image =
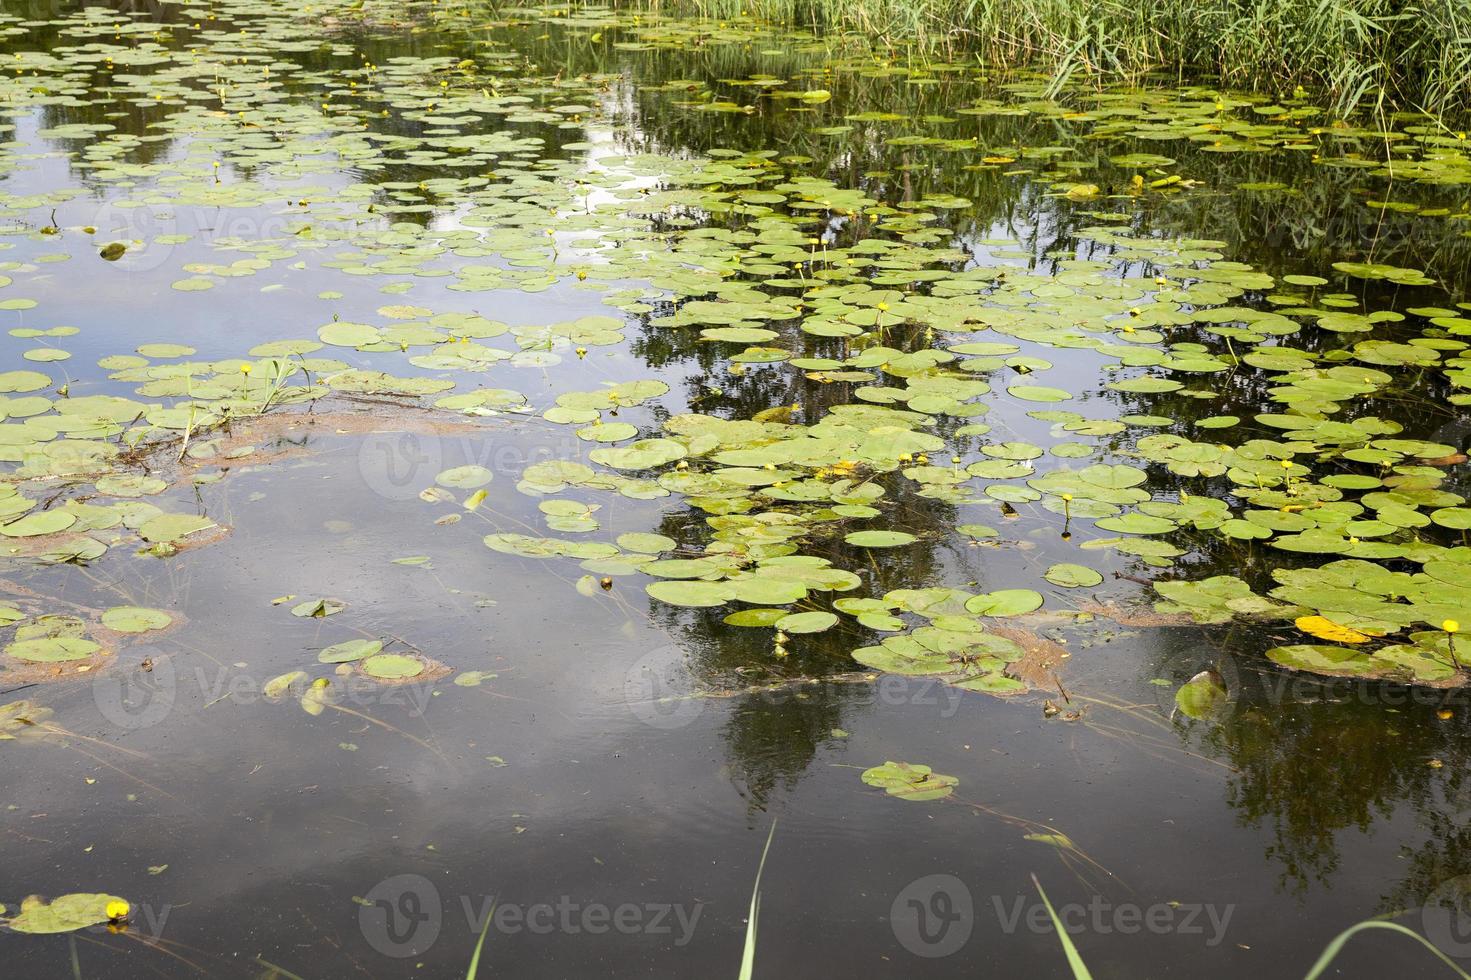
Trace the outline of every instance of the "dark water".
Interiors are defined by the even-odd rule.
[[[757,976],[1067,976],[1031,878],[1039,878],[1097,977],[1300,977],[1337,932],[1366,917],[1393,916],[1468,965],[1461,917],[1429,902],[1471,869],[1463,703],[1442,693],[1283,674],[1259,656],[1278,637],[1262,626],[1103,625],[1055,615],[1035,629],[1071,652],[1051,686],[1005,700],[916,677],[857,675],[848,651],[874,640],[848,621],[773,660],[769,632],[723,626],[723,610],[681,609],[649,600],[637,575],[580,595],[574,563],[490,552],[479,539],[493,530],[545,534],[536,499],[514,488],[527,464],[587,456],[572,428],[514,414],[438,429],[413,412],[374,405],[376,423],[350,429],[326,407],[251,440],[260,451],[213,483],[171,486],[164,499],[229,526],[228,538],[160,560],[121,546],[82,567],[7,558],[2,582],[68,611],[137,603],[176,612],[180,627],[129,643],[102,674],[0,686],[50,710],[61,733],[0,743],[1,901],[13,910],[26,895],[105,891],[133,902],[129,926],[53,936],[0,933],[9,975],[28,977],[461,977],[493,902],[480,976],[683,976],[737,972],[760,850],[777,823],[762,882]],[[323,21],[303,17],[290,59],[310,72],[433,56],[503,63],[506,77],[599,74],[595,118],[504,125],[547,142],[533,160],[577,160],[581,143],[678,159],[729,149],[774,151],[793,168],[896,204],[960,194],[940,243],[971,252],[973,263],[1050,271],[1062,257],[1111,258],[1084,230],[1117,204],[1073,202],[1053,192],[1063,178],[1122,188],[1134,172],[1105,158],[1138,151],[1168,154],[1200,186],[1140,201],[1128,222],[1140,236],[1194,236],[1271,275],[1322,274],[1336,260],[1367,260],[1427,270],[1448,287],[1357,286],[1365,310],[1455,303],[1470,249],[1461,223],[1366,208],[1377,197],[1465,211],[1457,185],[1396,184],[1296,152],[1215,153],[1200,143],[1097,137],[1043,115],[935,118],[986,93],[1024,105],[1036,97],[963,72],[823,73],[824,57],[785,36],[630,51],[614,29],[538,20],[498,27],[485,9],[459,23],[422,6],[369,6],[366,21],[329,4]],[[321,184],[324,199],[371,177],[380,199],[414,205],[393,218],[448,233],[464,226],[465,207],[414,188],[447,172],[434,164],[357,167],[347,158],[304,177],[231,165],[230,184],[280,188],[258,208],[180,203],[165,226],[142,228],[117,199],[207,183],[208,160],[160,127],[177,108],[94,96],[14,107],[9,137],[43,158],[5,161],[5,273],[38,309],[2,312],[5,328],[76,325],[63,366],[76,394],[133,392],[91,365],[142,343],[188,343],[202,360],[236,357],[261,341],[310,336],[330,318],[369,323],[387,302],[482,314],[520,326],[605,314],[604,285],[563,277],[545,291],[452,292],[453,278],[419,278],[402,298],[333,268],[362,243],[329,241],[199,294],[171,289],[189,263],[231,263],[239,241],[291,240],[288,198]],[[470,383],[511,387],[538,404],[609,381],[659,377],[670,394],[618,417],[646,428],[690,407],[734,419],[801,399],[809,416],[852,398],[850,384],[817,385],[775,368],[729,374],[722,352],[633,314],[623,342],[546,367],[497,365]],[[862,595],[921,585],[1047,589],[1050,612],[1074,602],[1039,577],[1052,561],[1085,561],[1105,572],[1102,601],[1136,600],[1140,569],[1126,557],[1076,546],[1103,533],[1031,508],[1005,532],[1018,548],[971,547],[954,532],[868,564]],[[170,28],[162,40],[77,30],[79,7],[8,2],[5,56],[94,44],[166,53],[131,71],[166,73],[187,62],[167,53],[231,43],[209,13],[247,25],[282,14],[271,6],[110,5],[119,22]],[[321,716],[261,696],[261,685],[342,640],[393,636],[453,670],[391,687],[358,680]],[[1214,403],[1106,390],[1097,354],[1022,343],[1023,353],[1054,361],[1038,382],[1081,393],[1092,418],[1151,412],[1179,420],[1266,410],[1268,384],[1242,376]],[[750,90],[725,81],[805,73],[834,96],[820,112],[769,102],[752,114],[692,110],[676,79],[746,102]],[[672,497],[643,501],[602,494],[599,540],[636,530],[696,541],[704,518]],[[1441,967],[1406,938],[1373,932],[1356,940],[1330,976],[1428,975]],[[1464,445],[1444,384],[1428,377],[1375,406],[1424,437]],[[888,759],[918,761],[961,780],[951,799],[904,802],[863,784],[859,773]],[[418,495],[441,470],[467,462],[495,472],[483,508],[452,525]],[[137,138],[130,179],[80,165],[88,140],[37,131],[100,121]],[[1280,555],[1197,542],[1180,564],[1191,574],[1263,578]],[[1057,148],[1015,176],[935,145],[885,143],[897,134],[972,139],[982,148]],[[1207,666],[1222,673],[1232,702],[1212,724],[1176,712],[1175,689]],[[80,225],[193,237],[103,266]],[[895,526],[941,528],[999,517],[911,497]],[[866,110],[897,114],[899,127],[822,137],[817,129]],[[1047,440],[1048,423],[999,409],[982,419],[1016,440]],[[317,595],[343,598],[349,610],[321,620],[290,616],[291,604]],[[377,131],[413,135],[433,127],[393,104]],[[282,99],[308,107],[326,96],[315,77],[289,83]],[[405,354],[374,354],[373,368],[414,375]],[[54,72],[95,93],[95,67]],[[869,561],[836,544],[824,551],[841,568]],[[4,368],[48,368],[21,360],[22,341],[7,344]],[[495,675],[472,687],[451,680],[469,670]],[[1082,718],[1044,717],[1044,697]],[[1068,837],[1075,852],[1032,836]]]

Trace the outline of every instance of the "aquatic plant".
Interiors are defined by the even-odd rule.
[[[1397,923],[1381,920],[1367,920],[1348,927],[1331,940],[1304,976],[1304,980],[1316,980],[1324,974],[1341,953],[1350,939],[1361,932],[1372,929],[1383,929],[1409,936],[1426,949],[1460,978],[1471,977],[1444,953],[1423,936]],[[1065,925],[1053,907],[1040,883],[1034,875],[1033,882],[1044,904],[1074,980],[1092,980],[1092,975],[1073,942]]]
[[[1354,110],[1423,109],[1447,115],[1471,110],[1471,22],[1457,0],[1424,0],[1408,5],[1389,0],[1235,0],[1206,7],[1180,0],[1141,7],[1113,0],[1084,4],[1055,0],[906,0],[900,3],[848,0],[616,0],[617,8],[689,13],[738,25],[752,19],[874,38],[911,58],[973,56],[990,69],[1036,68],[1053,73],[1058,84],[1072,78],[1139,81],[1153,75],[1215,78],[1231,88],[1284,92],[1300,86],[1327,93],[1339,114]]]

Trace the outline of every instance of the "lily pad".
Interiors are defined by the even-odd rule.
[[[839,618],[831,613],[818,611],[791,614],[777,621],[776,628],[787,633],[815,633],[822,632],[837,624]]]
[[[144,540],[152,543],[167,542],[177,542],[193,534],[216,527],[216,522],[207,517],[198,515],[176,514],[162,514],[143,523],[138,529],[138,533]]]
[[[951,795],[960,781],[957,777],[934,773],[930,766],[890,761],[864,771],[861,778],[868,785],[883,788],[889,795],[916,802],[942,799]]]
[[[1055,585],[1068,588],[1091,587],[1102,583],[1103,577],[1099,572],[1086,566],[1068,563],[1059,563],[1051,566],[1044,572],[1044,578]]]
[[[128,917],[130,911],[129,902],[117,896],[103,893],[74,893],[60,896],[49,902],[39,896],[32,895],[22,900],[19,913],[10,918],[6,924],[12,931],[30,934],[56,934],[70,932]]]
[[[437,474],[435,481],[441,486],[459,489],[474,489],[485,485],[491,482],[494,474],[488,469],[482,466],[474,464],[469,464],[445,470]]]
[[[398,654],[377,654],[361,661],[361,669],[367,675],[378,679],[393,680],[407,679],[420,675],[427,667],[421,659],[410,656]]]
[[[852,532],[845,536],[845,543],[859,547],[874,548],[887,548],[903,546],[911,544],[918,540],[916,536],[905,532],[874,530]]]
[[[326,664],[335,664],[346,663],[365,659],[379,653],[383,645],[380,640],[353,639],[328,646],[318,653],[318,662]]]
[[[14,641],[5,647],[6,654],[17,659],[40,663],[55,663],[86,659],[99,652],[100,644],[83,638],[59,636]]]
[[[101,616],[102,625],[114,630],[127,633],[139,633],[166,628],[173,620],[173,616],[162,610],[133,606],[120,606],[107,609]]]

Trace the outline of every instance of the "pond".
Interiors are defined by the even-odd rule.
[[[1341,930],[1375,917],[1410,928],[1464,970],[1471,961],[1465,662],[1471,655],[1471,507],[1466,506],[1471,393],[1471,157],[1462,133],[1421,115],[1336,120],[1306,92],[1241,94],[1165,77],[1127,88],[1015,73],[767,23],[701,20],[643,7],[260,0],[11,0],[0,15],[0,461],[0,752],[5,956],[21,977],[464,977],[477,949],[479,976],[734,976],[754,948],[754,976],[1058,976],[1070,970],[1041,889],[1095,975],[1300,978]],[[1354,937],[1333,976],[1453,975],[1412,939],[1380,930]]]

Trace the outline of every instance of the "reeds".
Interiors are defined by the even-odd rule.
[[[993,69],[1040,68],[1062,77],[1096,76],[1101,80],[1133,80],[1155,72],[1186,80],[1212,80],[1230,88],[1275,94],[1292,92],[1299,86],[1323,96],[1335,111],[1422,110],[1447,117],[1471,112],[1471,7],[1462,0],[1164,0],[1143,4],[1118,0],[656,0],[610,0],[616,8],[821,29],[825,36],[849,32],[886,45],[911,47],[933,56],[974,58]]]

